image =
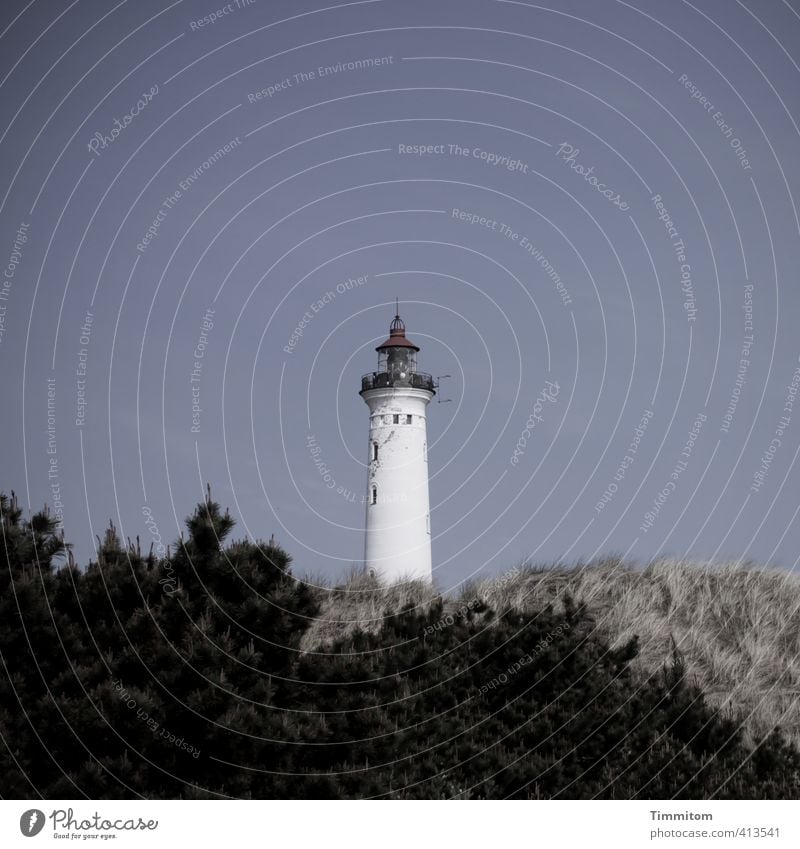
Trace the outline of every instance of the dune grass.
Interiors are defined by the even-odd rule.
[[[315,590],[319,595],[320,613],[303,635],[300,644],[300,651],[311,653],[317,648],[348,636],[358,629],[375,634],[380,630],[388,612],[398,611],[410,604],[417,610],[426,610],[441,597],[437,590],[428,583],[418,580],[398,581],[386,586],[364,569],[354,569],[340,583],[330,588],[322,586],[319,581],[315,581]]]
[[[469,582],[458,594],[442,599],[436,589],[422,582],[401,582],[385,587],[363,572],[354,572],[338,587],[322,590],[321,612],[304,637],[301,649],[308,651],[351,633],[358,627],[377,633],[386,614],[409,604],[421,611],[442,600],[445,614],[477,598],[502,615],[503,610],[531,611],[551,602],[558,611],[567,592],[578,602],[584,601],[599,633],[615,648],[636,635],[641,651],[632,664],[645,675],[660,669],[676,647],[684,657],[688,678],[703,689],[711,705],[736,716],[743,722],[746,741],[752,745],[778,726],[795,745],[800,745],[800,576],[794,573],[745,564],[715,565],[667,558],[638,569],[614,557],[575,566],[535,566],[523,564],[495,579]]]

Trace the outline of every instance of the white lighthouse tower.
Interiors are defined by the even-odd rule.
[[[390,324],[390,337],[378,347],[378,370],[363,376],[360,394],[369,407],[369,444],[366,505],[365,562],[367,568],[386,582],[407,579],[432,580],[426,422],[427,407],[435,392],[433,377],[417,371],[417,353],[421,349],[406,338],[404,324],[398,313]]]

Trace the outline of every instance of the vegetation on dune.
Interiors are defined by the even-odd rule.
[[[660,666],[676,647],[683,656],[687,678],[701,688],[712,706],[737,711],[744,723],[745,739],[752,745],[778,726],[795,745],[800,745],[800,577],[796,573],[736,564],[718,565],[663,559],[637,570],[613,557],[595,564],[573,568],[524,568],[510,581],[486,581],[475,585],[468,591],[493,606],[524,611],[552,602],[558,609],[560,599],[567,595],[586,603],[595,620],[599,632],[614,645],[621,645],[636,634],[640,651],[632,666],[643,673]]]
[[[643,675],[664,665],[677,647],[683,658],[686,678],[701,689],[712,707],[737,713],[743,723],[744,739],[751,747],[777,727],[788,740],[800,747],[800,577],[796,573],[744,564],[713,565],[664,558],[640,570],[613,557],[577,567],[519,565],[497,578],[469,582],[456,596],[445,600],[445,614],[456,615],[475,599],[490,609],[533,612],[548,604],[561,611],[566,596],[587,605],[599,634],[616,648],[637,637],[639,652],[630,665]],[[374,633],[383,621],[375,612],[411,604],[417,611],[425,611],[440,595],[425,584],[407,584],[384,588],[359,572],[342,585],[322,595],[320,616],[311,623],[300,644],[305,649],[351,634],[359,624]]]
[[[710,646],[714,623],[697,624],[690,603],[725,622],[728,633],[714,638],[721,652],[733,629],[781,622],[780,611],[734,610],[734,586],[744,593],[756,579],[732,574],[730,597],[718,585],[715,598],[684,587],[664,563],[638,574],[614,562],[581,571],[518,569],[511,576],[465,588],[461,598],[443,598],[424,584],[382,587],[362,574],[338,589],[317,588],[292,576],[290,556],[277,546],[227,541],[234,523],[209,496],[186,521],[187,535],[162,559],[122,544],[112,526],[99,546],[97,560],[82,571],[74,565],[46,512],[25,520],[14,500],[0,496],[4,551],[0,582],[0,793],[3,797],[90,798],[144,797],[367,798],[800,798],[800,754],[760,717],[763,733],[745,735],[732,697],[721,707],[704,695],[704,664],[718,663]],[[754,681],[786,680],[770,667],[789,658],[795,636],[776,629],[776,655],[765,654],[762,636],[747,649],[768,667],[750,675]],[[723,668],[733,684],[746,679],[747,658]],[[660,583],[671,590],[649,601],[646,586]],[[712,585],[712,576],[691,578]]]

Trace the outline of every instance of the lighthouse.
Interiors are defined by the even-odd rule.
[[[362,376],[360,395],[369,407],[369,435],[366,504],[365,567],[386,583],[406,578],[432,581],[431,541],[428,476],[426,416],[428,405],[436,392],[432,376],[417,371],[418,346],[406,337],[406,329],[398,311],[390,325],[389,337],[378,347],[378,370]]]

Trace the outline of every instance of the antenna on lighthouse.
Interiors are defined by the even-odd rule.
[[[434,384],[437,391],[437,403],[448,403],[452,401],[451,397],[444,400],[438,392],[440,387],[440,380],[445,379],[451,378],[451,375],[447,374],[436,377],[435,384]]]

